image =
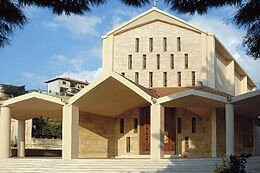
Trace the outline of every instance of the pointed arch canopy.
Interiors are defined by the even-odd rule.
[[[138,85],[118,74],[114,72],[110,72],[105,74],[95,81],[90,84],[69,100],[69,104],[75,105],[79,107],[80,111],[107,116],[115,116],[119,115],[124,112],[133,108],[145,105],[151,105],[153,98],[148,89],[145,88]]]

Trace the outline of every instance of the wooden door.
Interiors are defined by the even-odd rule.
[[[146,108],[141,108],[140,113],[140,154],[144,155],[146,154],[150,154],[150,107],[144,107]]]
[[[164,143],[164,150],[165,154],[169,154],[174,155],[176,154],[176,113],[175,108],[165,108],[165,126]]]

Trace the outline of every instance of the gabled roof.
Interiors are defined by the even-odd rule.
[[[45,83],[49,83],[57,80],[63,80],[71,82],[79,83],[80,84],[86,85],[90,84],[86,81],[82,81],[74,79],[73,79],[66,77],[58,77],[53,79],[52,79],[45,82]]]
[[[115,35],[139,26],[146,25],[144,24],[150,23],[156,21],[160,21],[171,24],[183,27],[184,28],[195,31],[196,32],[200,32],[204,33],[209,34],[201,29],[177,17],[158,9],[157,7],[154,7],[150,9],[141,14],[127,22],[109,32],[101,38],[104,38],[112,34]],[[156,14],[157,16],[154,15]]]

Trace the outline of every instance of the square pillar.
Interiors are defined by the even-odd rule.
[[[225,113],[226,129],[226,155],[234,154],[234,106],[231,104],[226,104],[225,109]]]
[[[25,120],[18,120],[18,145],[17,156],[21,158],[25,157]]]
[[[151,159],[154,160],[159,160],[163,158],[164,158],[164,143],[163,139],[164,135],[164,107],[159,104],[154,104],[152,105],[151,106],[151,146]]]
[[[79,114],[79,108],[73,105],[66,105],[63,107],[62,124],[62,158],[65,159],[74,159],[78,158],[78,138]]]
[[[6,107],[0,107],[1,111],[0,109],[0,158],[6,158],[10,157],[10,144],[11,126],[11,121],[10,108]]]
[[[217,157],[217,138],[216,123],[216,108],[214,108],[212,109],[211,118],[211,151],[212,157]]]

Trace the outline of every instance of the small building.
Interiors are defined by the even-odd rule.
[[[59,78],[52,79],[45,82],[47,85],[47,89],[48,93],[52,94],[61,95],[72,96],[79,92],[82,89],[89,84],[87,81],[82,81],[69,78],[61,77],[57,77]]]

